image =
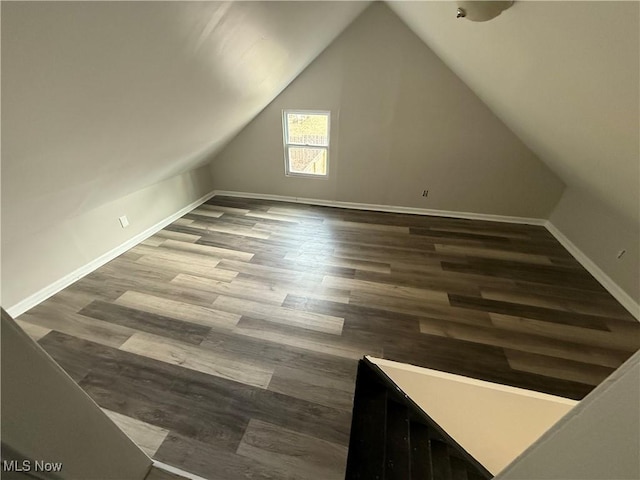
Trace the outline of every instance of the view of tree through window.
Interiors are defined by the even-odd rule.
[[[286,111],[284,116],[285,142],[285,151],[287,166],[287,174],[312,175],[327,176],[329,136],[329,112]]]

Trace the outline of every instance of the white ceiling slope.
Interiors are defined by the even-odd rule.
[[[4,235],[13,231],[25,235],[206,162],[303,70],[367,6],[368,2],[317,2],[2,2],[2,216]],[[638,221],[640,169],[638,156],[639,60],[638,34],[639,8],[638,2],[519,2],[490,22],[478,23],[455,19],[455,2],[388,2],[393,10],[460,76],[519,137],[568,184],[590,192],[628,218]]]
[[[318,2],[2,2],[2,219],[5,236],[15,230],[21,235],[80,213],[204,163],[297,76],[366,6],[367,2]]]
[[[543,160],[570,186],[588,192],[637,225],[640,217],[640,127],[639,122],[640,2],[516,1],[513,6],[491,21],[478,23],[455,18],[456,2],[392,2],[387,3],[419,37]]]

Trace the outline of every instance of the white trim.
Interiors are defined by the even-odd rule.
[[[191,473],[156,460],[153,460],[153,464],[152,466],[160,470],[166,471],[166,472],[183,477],[190,480],[206,480],[206,479],[197,475]]]
[[[548,222],[544,219],[487,214],[468,212],[463,212],[429,209],[411,207],[361,203],[329,200],[308,198],[288,196],[229,191],[215,190],[214,192],[215,196],[224,196],[270,200],[324,206],[335,207],[359,210],[369,210],[385,212],[435,216],[509,223],[536,225],[544,226]]]
[[[577,405],[578,401],[567,398],[512,386],[495,383],[432,369],[370,356],[364,355],[368,360],[381,367],[385,366],[418,374],[431,376],[461,383],[508,393],[524,396],[541,400],[550,401],[571,406]]]
[[[628,294],[619,286],[599,267],[590,259],[572,242],[554,225],[551,221],[547,220],[544,225],[547,229],[600,284],[627,310],[640,322],[640,305]]]
[[[290,177],[317,178],[327,179],[329,176],[329,153],[330,141],[331,119],[331,111],[327,110],[311,110],[289,109],[282,110],[283,134],[283,140],[285,167],[285,176]],[[313,115],[319,116],[321,115],[327,117],[327,140],[326,145],[314,145],[289,142],[289,129],[288,114]],[[315,148],[325,150],[326,159],[325,174],[315,174],[298,172],[294,172],[290,170],[289,147],[306,148]]]
[[[31,308],[39,304],[68,286],[92,272],[154,234],[177,219],[181,217],[214,196],[215,192],[213,191],[208,193],[161,221],[141,232],[118,246],[79,268],[24,299],[6,310],[14,319]]]

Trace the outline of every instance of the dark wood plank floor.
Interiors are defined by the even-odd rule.
[[[18,321],[115,420],[142,435],[145,449],[160,461],[211,479],[343,479],[357,359],[367,354],[580,400],[640,347],[640,325],[567,252],[543,227],[349,210],[217,196],[152,237],[20,317]]]

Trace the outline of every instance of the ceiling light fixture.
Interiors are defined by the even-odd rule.
[[[498,16],[503,11],[509,8],[515,2],[511,1],[458,1],[458,6],[456,18],[465,18],[472,21],[481,22],[490,20]]]

